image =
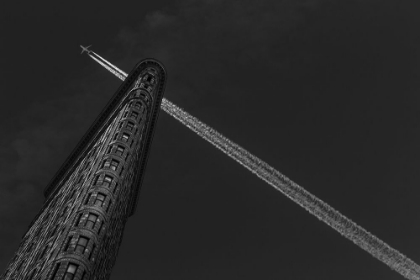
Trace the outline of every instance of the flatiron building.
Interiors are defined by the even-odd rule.
[[[126,220],[135,212],[137,200],[144,173],[165,86],[166,72],[161,63],[152,59],[145,59],[137,64],[105,107],[47,186],[44,192],[46,200],[41,210],[30,225],[5,273],[1,276],[1,280],[36,280],[40,279],[57,280],[80,280],[109,279],[121,243]]]

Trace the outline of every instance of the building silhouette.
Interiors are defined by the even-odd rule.
[[[109,279],[121,242],[126,220],[135,212],[137,199],[144,172],[165,86],[166,73],[161,63],[152,59],[145,59],[137,64],[91,126],[87,132],[44,190],[46,199],[42,209],[35,218],[21,241],[19,248],[1,279],[3,280],[20,279],[24,280],[53,279],[78,280]]]

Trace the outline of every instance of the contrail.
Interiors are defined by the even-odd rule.
[[[348,239],[408,279],[413,280],[420,280],[420,269],[419,265],[398,251],[392,248],[360,226],[346,217],[323,201],[307,191],[303,188],[260,159],[225,137],[218,132],[164,98],[162,100],[161,107],[164,111],[175,118],[196,133],[266,182],[308,211],[319,219],[327,224]],[[88,55],[123,81],[128,75],[92,51]]]
[[[115,66],[111,64],[103,58],[98,55],[92,51],[91,50],[88,54],[90,57],[100,64],[105,68],[116,76],[120,79],[124,81],[127,76],[127,74]],[[93,54],[93,55],[91,54],[92,52]]]

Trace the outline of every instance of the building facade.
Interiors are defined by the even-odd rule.
[[[141,184],[165,86],[166,72],[160,63],[152,59],[146,59],[137,64],[103,110],[51,181],[44,191],[46,200],[42,209],[33,221],[21,242],[18,250],[1,279],[6,280],[37,280],[41,279],[56,280],[84,280],[109,279],[118,252],[127,218],[134,213]]]

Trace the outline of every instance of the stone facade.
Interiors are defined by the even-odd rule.
[[[63,165],[45,190],[46,200],[43,208],[33,221],[23,238],[19,248],[1,279],[6,280],[17,279],[34,280],[45,279],[54,280],[63,279],[68,280],[109,279],[121,243],[126,220],[134,211],[158,114],[166,80],[166,72],[160,63],[150,58],[138,63]]]

